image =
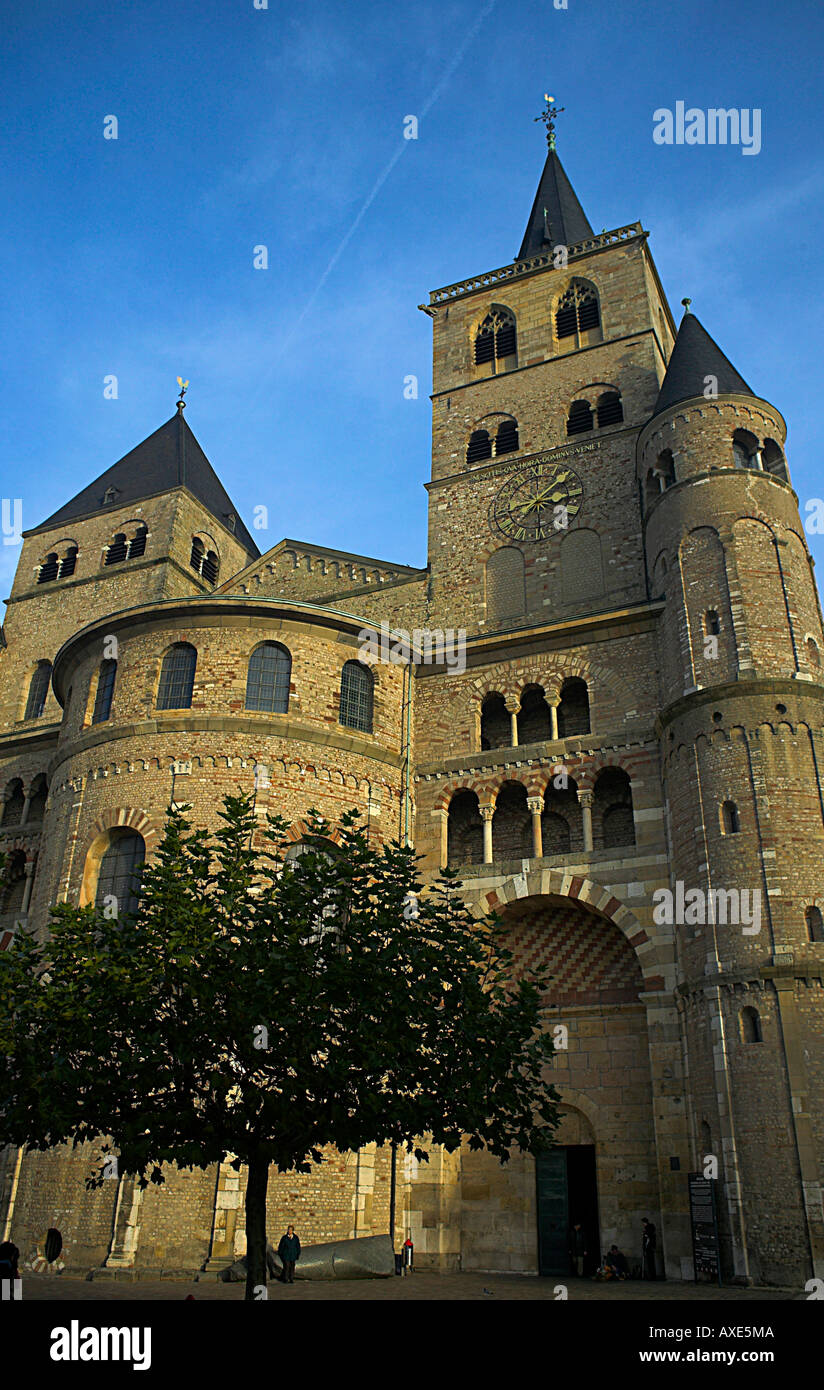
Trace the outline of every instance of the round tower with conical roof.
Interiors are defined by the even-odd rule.
[[[785,425],[779,410],[751,390],[694,315],[687,307],[651,419],[638,436],[637,465],[651,596],[662,601],[659,729],[671,856],[671,896],[655,906],[661,922],[671,915],[678,951],[679,995],[695,1148],[706,1176],[717,1176],[722,1250],[728,1271],[743,1280],[788,1282],[799,1266],[824,1272],[820,1160],[823,1142],[820,1081],[824,1066],[820,1024],[824,959],[822,853],[824,846],[822,617],[804,530],[784,455]]]

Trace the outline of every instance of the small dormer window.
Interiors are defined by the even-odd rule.
[[[228,530],[233,534],[235,534],[237,522],[236,515],[229,513],[226,518],[226,525]]]
[[[118,494],[118,490],[112,487],[108,487],[105,491],[103,497],[103,506],[111,505],[115,501]]]

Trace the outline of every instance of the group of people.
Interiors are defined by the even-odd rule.
[[[657,1239],[655,1225],[645,1217],[642,1222],[642,1258],[640,1271],[642,1279],[657,1280],[656,1255]],[[627,1259],[617,1245],[613,1243],[593,1277],[600,1280],[624,1280],[631,1277]],[[578,1277],[584,1277],[585,1263],[588,1259],[589,1253],[587,1237],[581,1222],[576,1221],[570,1230],[569,1245],[571,1272]]]

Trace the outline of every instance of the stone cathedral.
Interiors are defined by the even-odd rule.
[[[550,115],[546,161],[518,253],[508,264],[434,291],[424,309],[434,329],[428,564],[420,569],[285,538],[262,556],[178,406],[176,414],[48,518],[25,532],[0,647],[0,845],[9,865],[0,911],[0,946],[13,950],[16,931],[44,930],[52,903],[132,895],[135,869],[154,852],[171,797],[192,804],[195,824],[212,825],[223,792],[252,787],[257,764],[269,770],[257,804],[288,816],[298,845],[311,806],[333,821],[354,805],[379,838],[410,837],[430,874],[457,865],[472,908],[500,912],[519,961],[551,963],[545,1026],[567,1030],[551,1068],[563,1101],[557,1148],[541,1158],[433,1151],[429,1164],[398,1156],[396,1235],[413,1237],[417,1263],[433,1268],[566,1274],[568,1225],[584,1224],[592,1263],[615,1241],[636,1262],[644,1216],[658,1227],[658,1273],[677,1280],[694,1275],[687,1177],[714,1165],[724,1278],[797,1287],[824,1270],[824,879],[824,690],[822,612],[785,452],[786,425],[778,409],[745,382],[688,305],[677,329],[640,222],[594,233],[556,152]],[[94,1148],[27,1154],[7,1147],[0,1163],[0,1223],[29,1268],[132,1274],[219,1269],[243,1250],[243,1172],[170,1170],[165,1187],[142,1192],[123,1174],[87,1192]],[[386,1232],[389,1223],[390,1155],[376,1148],[331,1155],[311,1176],[270,1178],[270,1234],[294,1222],[304,1243]],[[401,664],[363,659],[362,632],[383,625],[420,639],[465,629],[465,663],[448,663],[433,649]]]

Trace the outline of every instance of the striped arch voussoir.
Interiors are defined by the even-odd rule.
[[[294,823],[286,833],[292,843],[298,843],[308,838],[317,838],[317,830],[311,823],[305,820],[301,820]],[[327,838],[336,844],[340,843],[341,833],[340,827],[332,827]]]
[[[153,850],[160,838],[161,830],[152,817],[140,810],[132,808],[115,808],[103,813],[92,823],[88,837],[89,846],[102,834],[116,828],[129,828],[141,835],[145,842],[147,853]]]
[[[481,894],[474,902],[467,896],[468,905],[475,916],[482,918],[494,912],[500,914],[509,903],[525,898],[550,895],[573,900],[602,918],[611,921],[620,929],[635,952],[644,978],[646,990],[652,992],[663,989],[664,985],[655,945],[632,912],[607,888],[583,877],[558,869],[536,869],[514,877],[500,887]]]

